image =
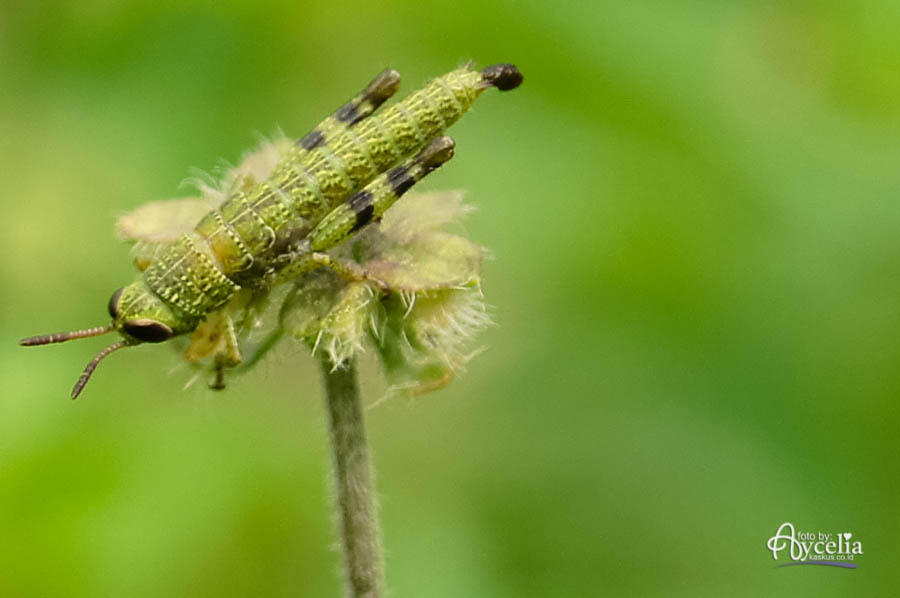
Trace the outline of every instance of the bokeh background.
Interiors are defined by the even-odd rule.
[[[187,377],[168,348],[148,346],[110,358],[75,404],[67,395],[81,368],[107,339],[28,350],[15,345],[21,336],[104,323],[107,296],[134,276],[126,247],[113,236],[114,217],[150,199],[180,196],[191,166],[211,171],[222,158],[232,162],[277,126],[299,136],[386,65],[400,69],[406,91],[468,60],[517,63],[527,79],[513,94],[488,93],[453,131],[459,150],[453,164],[425,182],[427,189],[464,188],[478,209],[466,223],[470,236],[493,250],[483,278],[498,325],[480,339],[488,348],[449,389],[413,400],[391,400],[367,412],[381,498],[389,586],[394,596],[667,596],[886,595],[896,590],[900,537],[898,478],[900,471],[900,4],[893,0],[842,2],[488,2],[120,2],[5,2],[0,7],[0,154],[3,182],[0,246],[2,397],[0,401],[0,596],[338,596],[341,582],[330,513],[329,466],[319,375],[301,346],[287,347],[219,395],[198,387],[181,390]],[[856,571],[823,567],[777,568],[764,543],[785,520],[805,531],[852,532],[865,548]],[[365,367],[366,402],[376,401],[385,387],[375,367]]]

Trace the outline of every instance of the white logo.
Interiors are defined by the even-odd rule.
[[[856,566],[841,561],[852,561],[856,555],[864,554],[860,540],[852,540],[853,536],[851,532],[828,533],[824,532],[797,532],[791,523],[785,521],[777,530],[775,534],[767,541],[767,548],[772,551],[773,559],[778,561],[779,555],[783,550],[787,549],[790,560],[796,562],[791,564],[816,564],[840,566],[854,568]]]

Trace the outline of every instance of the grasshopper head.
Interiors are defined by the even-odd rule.
[[[144,343],[157,343],[165,341],[177,335],[192,331],[192,323],[178,316],[169,306],[147,287],[142,279],[114,292],[108,303],[108,310],[112,321],[109,325],[86,329],[25,338],[20,341],[20,345],[29,346],[42,345],[101,335],[114,331],[120,332],[123,339],[103,349],[86,367],[73,388],[72,399],[78,396],[101,360],[118,349]]]
[[[126,342],[136,344],[141,342],[156,343],[165,341],[176,335],[190,331],[188,324],[173,311],[170,306],[149,289],[143,280],[139,280],[114,292],[108,303],[108,311],[112,320],[112,327],[122,335]]]

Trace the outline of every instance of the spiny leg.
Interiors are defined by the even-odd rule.
[[[384,282],[374,277],[364,268],[360,265],[352,261],[336,259],[323,252],[315,252],[309,255],[310,265],[320,266],[328,268],[343,278],[352,281],[365,281],[373,284],[383,291],[388,291],[388,285]]]
[[[220,390],[225,388],[224,377],[224,370],[241,364],[243,360],[238,344],[234,323],[230,316],[221,310],[212,314],[194,330],[191,336],[190,344],[185,353],[185,357],[189,361],[197,362],[212,354],[215,378],[209,387],[213,389]]]
[[[396,70],[386,69],[380,73],[360,92],[300,139],[297,143],[304,149],[309,151],[321,146],[327,144],[342,132],[375,112],[377,108],[395,93],[399,87],[400,75]]]
[[[387,290],[387,284],[374,278],[359,264],[333,258],[324,252],[348,240],[359,230],[371,222],[376,221],[412,186],[453,157],[456,143],[448,135],[434,138],[420,153],[374,179],[345,203],[338,206],[323,219],[302,243],[297,252],[285,255],[283,259],[290,263],[278,274],[281,279],[293,278],[321,266],[328,267],[344,278],[372,282],[383,290]]]
[[[338,245],[352,236],[360,229],[372,221],[377,220],[407,191],[416,183],[453,157],[456,143],[449,136],[442,136],[434,139],[417,155],[375,178],[366,186],[323,218],[308,236],[309,250],[313,252],[325,251]]]
[[[224,346],[214,355],[215,377],[214,382],[210,384],[210,388],[214,390],[222,390],[225,388],[224,371],[227,368],[233,368],[241,364],[243,360],[239,347],[233,321],[227,314],[224,319],[223,333],[224,335]]]

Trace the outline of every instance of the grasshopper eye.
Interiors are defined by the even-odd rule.
[[[115,291],[110,298],[108,304],[108,310],[109,314],[114,320],[117,318],[118,310],[118,302],[121,295],[124,289],[124,287]]]
[[[173,332],[170,327],[158,321],[147,319],[138,319],[125,322],[122,327],[123,331],[129,335],[142,342],[155,343],[166,341],[172,336]]]

